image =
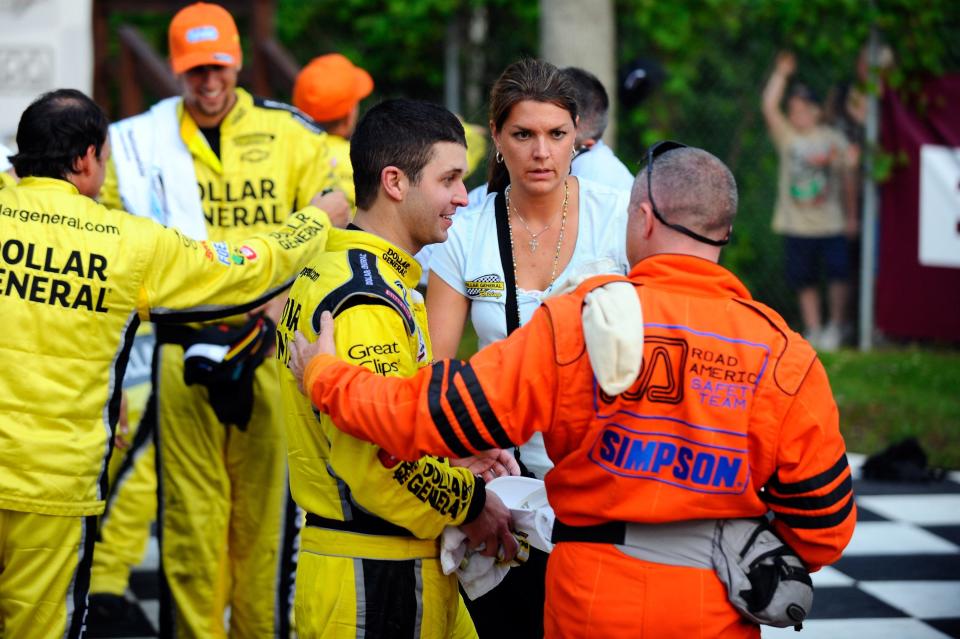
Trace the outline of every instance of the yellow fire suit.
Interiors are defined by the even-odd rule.
[[[246,240],[243,246],[195,241],[149,221],[111,210],[83,196],[66,180],[26,177],[17,186],[0,189],[0,282],[5,330],[0,331],[0,355],[6,364],[0,373],[0,627],[6,637],[76,636],[81,629],[88,584],[95,516],[103,511],[107,466],[120,407],[120,386],[132,341],[140,321],[171,322],[210,319],[254,307],[286,286],[308,256],[324,244],[329,224],[326,214],[311,207],[295,214],[281,230]],[[216,250],[230,257],[220,261]]]
[[[299,637],[354,638],[362,627],[368,639],[400,637],[421,638],[476,637],[476,632],[459,595],[455,576],[444,576],[440,567],[438,537],[446,525],[459,525],[479,513],[485,499],[484,486],[466,469],[429,456],[413,462],[400,462],[375,446],[340,433],[325,415],[317,417],[287,368],[281,368],[281,388],[286,422],[291,488],[297,504],[307,512],[298,566],[295,613]],[[326,251],[303,270],[291,290],[277,329],[277,357],[285,363],[289,358],[287,346],[297,329],[314,340],[321,311],[330,310],[335,316],[337,350],[345,358],[386,376],[408,376],[431,362],[424,304],[416,288],[421,268],[411,256],[382,238],[358,230],[332,231]]]
[[[131,351],[129,365],[123,383],[123,391],[126,397],[129,447],[122,451],[115,449],[109,464],[109,492],[104,513],[101,517],[91,571],[90,594],[105,593],[121,596],[127,591],[131,567],[142,561],[150,535],[150,525],[155,518],[157,507],[157,485],[154,441],[156,414],[155,401],[147,402],[151,397],[151,370],[155,341],[151,324],[144,324],[138,330]],[[96,622],[95,615],[92,611],[88,623],[93,631]]]
[[[224,612],[229,605],[231,637],[288,636],[296,555],[297,513],[288,489],[283,431],[276,399],[278,391],[275,359],[267,359],[255,371],[253,414],[245,431],[221,423],[211,406],[206,387],[184,384],[184,349],[180,344],[161,343],[157,354],[159,511],[163,587],[160,635],[225,637]],[[255,98],[237,88],[237,101],[220,125],[219,157],[189,115],[180,105],[180,134],[192,157],[209,239],[225,240],[247,235],[253,229],[269,230],[283,224],[289,214],[326,188],[344,189],[329,158],[328,137],[288,106]],[[111,163],[100,199],[118,203],[123,188]],[[231,324],[242,324],[244,319],[235,317]]]

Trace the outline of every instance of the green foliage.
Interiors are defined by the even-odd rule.
[[[664,68],[665,80],[657,93],[639,107],[619,114],[618,154],[627,159],[642,158],[643,150],[656,139],[671,138],[708,149],[729,164],[737,179],[742,199],[733,240],[723,255],[724,264],[744,279],[757,298],[779,309],[789,319],[796,319],[795,301],[783,282],[781,244],[769,227],[776,195],[777,160],[760,111],[760,96],[778,50],[793,50],[798,56],[798,77],[822,96],[829,97],[831,87],[856,81],[856,61],[874,23],[894,50],[898,67],[888,80],[903,88],[916,87],[927,76],[960,67],[960,4],[949,0],[820,0],[690,0],[670,2],[655,0],[617,0],[619,58],[621,65],[639,57],[657,60]],[[896,158],[879,156],[874,172],[877,177],[887,176]]]
[[[820,356],[828,372],[835,398],[840,409],[841,427],[849,450],[867,454],[879,452],[889,444],[909,436],[917,437],[929,455],[931,466],[960,469],[960,438],[957,434],[957,426],[960,422],[960,395],[956,390],[960,385],[960,352],[936,351],[908,348],[863,354],[855,351],[844,351]]]
[[[760,95],[777,51],[787,48],[798,53],[799,77],[823,96],[840,83],[856,82],[856,59],[874,24],[894,51],[897,64],[885,78],[894,87],[914,92],[928,76],[960,69],[960,2],[947,0],[614,0],[617,23],[617,59],[619,67],[640,56],[658,61],[666,74],[661,88],[640,107],[618,113],[618,154],[635,170],[648,145],[666,136],[709,149],[730,165],[740,185],[741,203],[733,240],[724,253],[724,262],[746,281],[756,296],[795,320],[794,299],[783,284],[780,241],[768,228],[776,193],[776,158],[759,110]],[[444,54],[448,33],[456,34],[461,50],[460,69],[464,82],[475,82],[484,94],[505,66],[520,57],[538,54],[541,2],[493,0],[276,0],[276,31],[279,39],[301,65],[318,55],[337,50],[371,72],[377,86],[368,104],[385,97],[404,96],[442,101],[444,93]],[[169,14],[125,12],[111,17],[111,33],[123,22],[135,22],[163,55]],[[478,12],[487,16],[486,42],[472,44],[468,36],[470,22]],[[900,159],[880,153],[875,158],[874,177],[887,176]],[[478,124],[487,121],[484,104],[465,104],[467,119]],[[242,18],[239,25],[249,60],[248,26]]]
[[[468,54],[484,55],[482,86],[487,89],[506,64],[523,55],[534,55],[538,49],[538,13],[536,3],[514,3],[507,0],[389,0],[378,2],[366,0],[278,0],[277,27],[279,40],[302,65],[317,55],[333,51],[341,52],[354,62],[370,71],[375,81],[374,99],[401,96],[442,101],[444,86],[444,53],[448,29],[452,27],[462,46],[461,68],[465,70]],[[488,23],[488,44],[477,53],[468,48],[466,33],[469,17],[475,7],[485,7]],[[465,114],[470,121],[485,122],[485,112]]]

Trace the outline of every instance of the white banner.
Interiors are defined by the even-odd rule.
[[[960,148],[924,144],[921,148],[919,222],[919,261],[922,266],[960,268]]]
[[[0,43],[0,143],[12,141],[22,112],[34,99],[44,92],[59,88],[74,88],[91,95],[93,75],[92,0],[0,0],[0,23],[3,27],[3,37]]]

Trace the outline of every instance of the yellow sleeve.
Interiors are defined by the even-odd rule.
[[[119,190],[119,185],[116,168],[114,161],[111,157],[108,161],[106,169],[104,182],[100,190],[98,201],[106,207],[112,209],[124,209]]]
[[[327,189],[344,191],[348,197],[351,207],[356,208],[353,196],[352,168],[349,175],[349,179],[343,174],[335,170],[336,166],[335,158],[331,150],[330,136],[325,133],[315,134],[304,131],[305,143],[304,156],[311,158],[301,167],[299,179],[297,185],[297,202],[304,203],[309,203],[315,195]]]
[[[464,178],[472,174],[476,169],[480,167],[487,155],[487,141],[489,134],[488,130],[478,125],[471,124],[461,120],[465,130],[465,136],[467,144],[467,171]]]
[[[438,537],[446,525],[461,525],[471,511],[476,485],[476,478],[465,468],[450,466],[447,461],[425,456],[415,461],[401,461],[378,447],[345,434],[338,430],[326,415],[321,422],[324,434],[330,443],[330,464],[334,471],[350,488],[352,496],[360,506],[381,518],[407,529],[419,538],[428,539]],[[392,308],[377,304],[375,298],[371,298],[372,303],[354,306],[340,313],[335,319],[335,337],[338,356],[384,376],[409,377],[416,371],[416,353],[411,352],[404,321]]]
[[[142,219],[143,233],[153,233],[153,253],[147,266],[138,304],[138,313],[142,319],[157,322],[175,322],[198,321],[223,317],[254,308],[290,285],[300,270],[319,251],[323,251],[330,226],[326,213],[314,207],[308,207],[290,215],[285,223],[271,231],[235,243],[199,241],[187,237],[175,230]]]
[[[342,190],[350,203],[352,209],[356,209],[355,187],[353,179],[353,171],[349,153],[350,149],[349,142],[341,138],[333,136],[328,136],[329,143],[329,162],[332,168],[333,179],[337,189]]]

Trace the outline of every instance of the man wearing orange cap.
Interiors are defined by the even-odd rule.
[[[161,595],[161,631],[162,635],[225,637],[225,609],[229,608],[229,635],[233,637],[289,636],[298,516],[288,492],[282,418],[274,402],[279,393],[275,361],[262,359],[265,349],[248,349],[247,336],[271,345],[273,322],[283,303],[275,309],[271,307],[215,325],[200,325],[176,333],[157,331],[154,386],[157,397],[154,417],[158,434],[159,519],[163,586],[170,591]],[[217,4],[197,3],[179,10],[169,26],[170,62],[182,88],[182,95],[162,101],[145,113],[114,124],[109,134],[116,149],[101,196],[103,201],[180,229],[185,235],[208,240],[218,261],[220,243],[280,226],[292,212],[312,202],[345,225],[350,208],[328,158],[328,137],[308,118],[289,105],[256,98],[236,86],[242,57],[238,31],[230,14]],[[249,329],[263,320],[269,329],[255,335]],[[96,554],[106,559],[110,547],[98,548]],[[111,507],[124,508],[122,496]]]
[[[315,58],[298,74],[294,86],[292,100],[296,107],[314,119],[328,133],[330,156],[337,176],[348,185],[344,187],[350,201],[354,202],[353,172],[349,155],[349,141],[358,120],[360,101],[370,95],[374,87],[373,80],[367,71],[354,65],[349,59],[337,52]]]

